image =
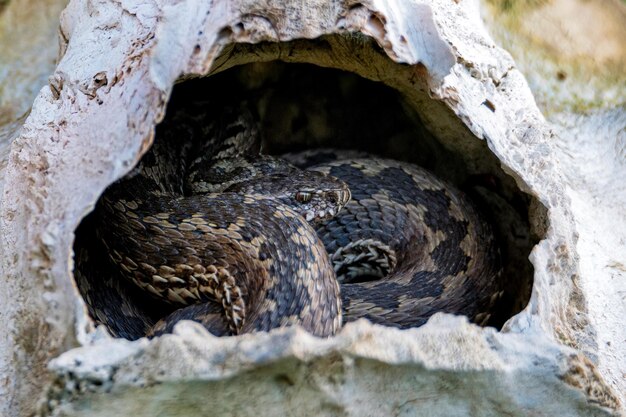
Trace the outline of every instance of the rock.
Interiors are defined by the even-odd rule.
[[[509,54],[496,46],[479,21],[474,2],[310,1],[304,9],[300,2],[239,0],[207,2],[71,2],[61,16],[61,56],[47,86],[39,92],[25,121],[11,114],[0,130],[4,151],[0,216],[2,283],[0,287],[0,373],[3,416],[31,415],[37,407],[44,415],[88,416],[109,415],[313,415],[559,415],[600,416],[620,413],[624,380],[615,377],[625,357],[607,358],[616,351],[600,344],[621,345],[620,315],[602,314],[601,296],[613,303],[620,298],[598,283],[623,269],[623,255],[607,256],[608,247],[624,252],[624,222],[608,222],[593,214],[605,207],[606,194],[589,175],[599,166],[611,166],[601,181],[613,195],[608,213],[624,213],[626,195],[617,178],[623,177],[623,137],[604,148],[593,147],[588,134],[579,134],[581,145],[567,144],[541,114],[526,83]],[[230,338],[215,338],[193,323],[179,323],[174,334],[151,340],[112,339],[103,328],[95,329],[71,276],[74,231],[107,186],[130,170],[153,141],[154,127],[163,117],[176,80],[215,74],[241,64],[278,60],[346,70],[398,90],[446,158],[440,170],[452,180],[486,174],[501,184],[501,193],[485,195],[486,204],[505,213],[497,218],[508,256],[512,290],[520,293],[513,315],[499,331],[468,324],[466,319],[438,313],[422,328],[400,331],[360,321],[347,325],[335,338],[317,339],[296,328]],[[534,270],[531,297],[525,296],[526,274]],[[531,254],[532,269],[524,263],[528,250],[539,239]],[[612,127],[623,123],[622,113],[615,111]],[[446,174],[448,165],[460,167]]]
[[[297,328],[282,329],[266,334],[217,339],[195,323],[185,322],[178,324],[175,333],[149,343],[144,340],[129,343],[103,339],[91,346],[74,349],[52,361],[51,370],[60,376],[50,399],[52,415],[75,416],[101,416],[130,413],[137,416],[166,415],[330,415],[343,414],[359,416],[406,415],[415,416],[465,416],[475,413],[486,416],[569,415],[610,415],[588,404],[585,396],[567,386],[573,384],[579,387],[601,384],[584,358],[572,351],[568,355],[538,332],[535,336],[506,334],[468,324],[466,318],[437,314],[423,328],[404,331],[372,325],[364,320],[350,323],[333,339],[317,339]]]

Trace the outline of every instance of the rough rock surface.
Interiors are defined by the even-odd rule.
[[[622,179],[626,170],[626,105],[626,45],[622,40],[626,34],[626,6],[620,1],[594,2],[557,0],[552,2],[529,4],[518,3],[508,10],[499,9],[500,5],[487,1],[481,9],[490,31],[499,43],[512,53],[518,66],[526,75],[540,108],[556,132],[556,157],[565,175],[578,235],[577,251],[580,255],[580,289],[584,296],[586,315],[571,317],[588,328],[584,349],[603,375],[615,387],[623,405],[626,400],[626,345],[624,341],[626,326],[619,318],[626,314],[625,293],[626,231],[621,227],[625,222],[626,195]],[[603,22],[579,31],[586,21]]]
[[[537,416],[573,415],[601,416],[609,414],[589,405],[584,395],[569,388],[563,381],[583,386],[600,383],[581,355],[564,351],[540,335],[501,334],[492,329],[482,330],[460,317],[436,315],[423,328],[403,331],[372,325],[364,321],[352,322],[334,339],[317,339],[298,329],[284,329],[266,334],[236,338],[218,339],[207,333],[201,326],[187,322],[179,324],[175,334],[163,337],[152,343],[103,340],[93,346],[73,350],[54,360],[50,368],[61,377],[51,396],[52,414],[65,416],[156,415],[226,415],[249,416],[267,415],[440,416]]]
[[[61,57],[47,87],[41,90],[26,121],[11,119],[2,128],[2,148],[10,151],[2,165],[1,234],[2,284],[0,288],[0,396],[9,400],[0,405],[0,415],[17,416],[33,413],[37,397],[44,413],[50,415],[183,415],[266,415],[295,414],[326,415],[608,415],[619,412],[623,381],[593,364],[608,351],[600,346],[590,309],[601,309],[587,300],[594,282],[607,276],[596,271],[596,255],[612,244],[624,250],[624,231],[605,222],[600,230],[591,211],[600,200],[586,198],[581,180],[591,172],[581,168],[582,156],[576,146],[567,150],[536,107],[531,92],[509,55],[494,44],[479,22],[475,3],[440,1],[310,1],[305,8],[297,1],[71,1],[61,18]],[[129,170],[151,143],[154,126],[163,116],[167,99],[177,79],[222,71],[237,64],[277,59],[344,69],[398,89],[444,147],[462,152],[469,166],[480,164],[487,147],[521,188],[548,209],[543,220],[539,208],[530,216],[543,238],[530,255],[535,270],[533,292],[527,308],[508,321],[500,333],[470,325],[463,319],[439,314],[421,328],[401,332],[360,322],[349,325],[336,337],[320,341],[297,329],[218,340],[192,324],[181,322],[176,333],[151,341],[114,340],[92,327],[71,280],[73,232],[105,187]],[[623,162],[615,162],[606,183],[615,194],[612,211],[624,213],[626,191],[616,180],[624,172]],[[606,150],[614,162],[624,153],[623,137]],[[601,343],[622,344],[623,333],[604,331]],[[617,330],[621,316],[607,314],[604,318]],[[611,256],[610,274],[626,262]],[[327,35],[322,45],[305,40]],[[610,238],[593,234],[608,229]],[[561,163],[564,152],[572,159]]]

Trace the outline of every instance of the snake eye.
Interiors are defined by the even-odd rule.
[[[301,203],[305,203],[310,201],[312,197],[312,194],[308,192],[300,191],[302,192],[297,192],[295,196],[296,201],[300,202]]]

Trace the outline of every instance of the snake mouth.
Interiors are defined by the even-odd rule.
[[[322,222],[330,219],[337,215],[341,210],[351,199],[351,191],[346,187],[341,189],[314,192],[308,195],[311,200],[307,200],[307,202],[311,201],[312,203],[305,206],[301,212],[301,214],[307,222],[316,223]]]
[[[304,213],[304,216],[307,222],[314,222],[314,223],[323,221],[328,220],[335,216],[338,212],[340,208],[338,209],[331,207],[330,208],[318,210],[310,210]]]

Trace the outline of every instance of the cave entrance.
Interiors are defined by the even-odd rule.
[[[527,305],[531,293],[533,269],[528,257],[532,247],[542,238],[532,233],[529,209],[539,203],[519,189],[513,179],[502,171],[499,162],[482,140],[468,135],[456,142],[442,141],[425,126],[420,115],[401,92],[382,83],[369,80],[349,72],[306,64],[298,64],[270,61],[239,65],[211,76],[183,81],[174,87],[165,116],[165,123],[173,111],[183,109],[188,102],[199,97],[210,99],[213,103],[247,100],[260,116],[264,153],[277,155],[311,149],[328,148],[357,150],[422,166],[466,193],[478,205],[492,225],[499,245],[503,263],[504,295],[494,311],[488,325],[498,328]],[[76,254],[75,275],[79,289],[86,301],[91,316],[96,322],[105,324],[114,335],[131,339],[140,337],[147,326],[171,311],[171,307],[154,300],[127,283],[114,283],[116,272],[104,252],[93,229],[93,216],[89,215],[77,230],[74,248]],[[121,313],[128,316],[128,312],[139,315],[137,321],[119,325],[117,319]],[[122,298],[115,291],[121,285],[126,295]],[[159,141],[159,131],[164,124],[157,126],[155,141]],[[456,117],[448,111],[439,117]]]

